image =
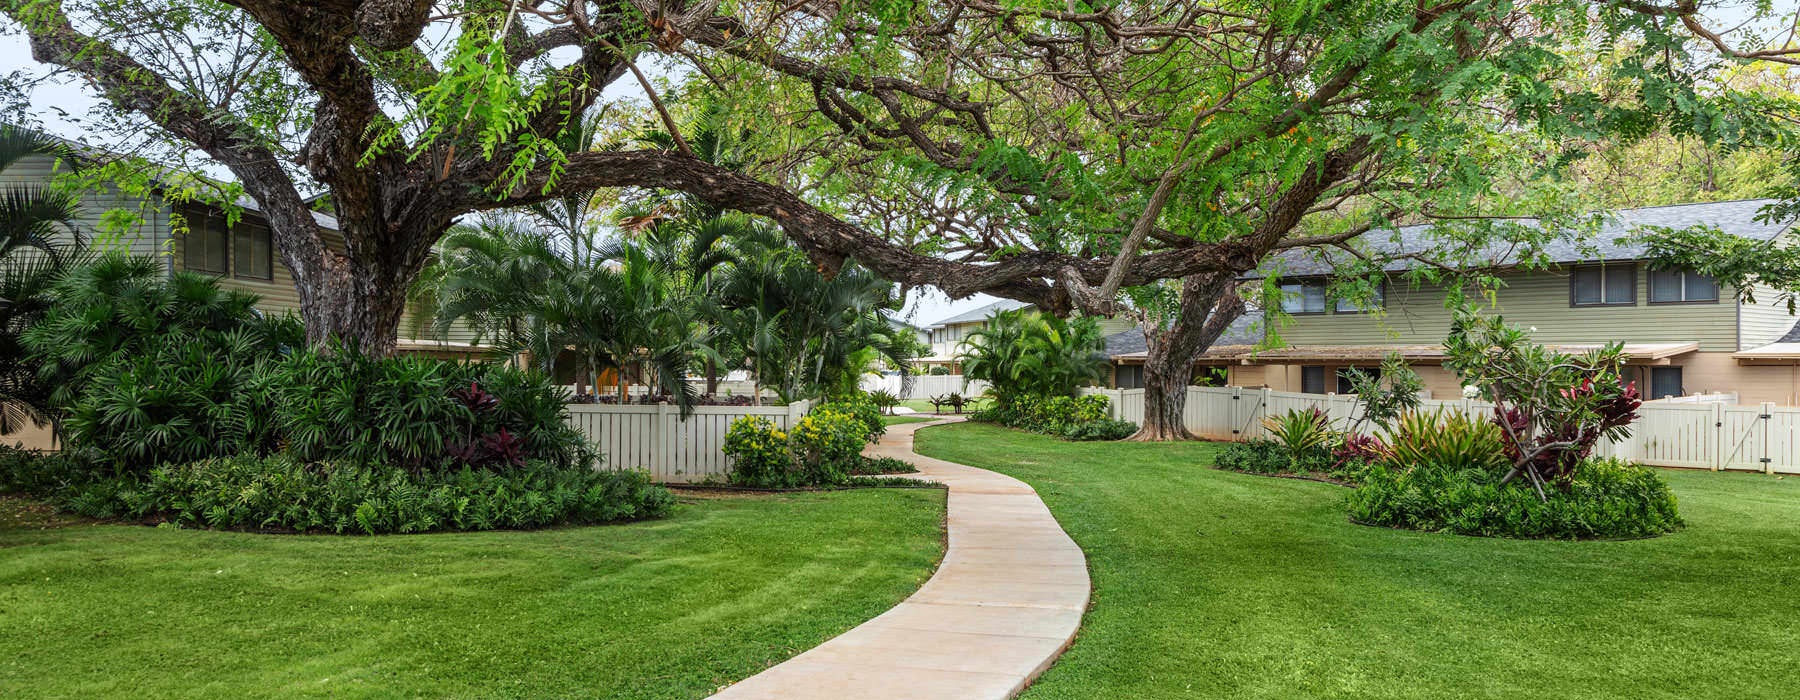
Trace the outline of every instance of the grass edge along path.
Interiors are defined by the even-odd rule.
[[[1790,697],[1800,633],[1800,600],[1785,582],[1800,580],[1800,481],[1749,474],[1663,470],[1678,496],[1687,529],[1652,540],[1567,542],[1486,539],[1358,526],[1347,521],[1338,485],[1224,472],[1210,467],[1215,444],[1072,443],[988,425],[966,424],[921,429],[915,449],[922,454],[1006,473],[1030,483],[1088,555],[1095,601],[1072,648],[1022,696],[1028,700],[1102,698],[1591,698]]]

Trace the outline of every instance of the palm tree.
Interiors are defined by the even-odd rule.
[[[86,259],[85,244],[73,223],[78,214],[78,197],[73,193],[41,186],[13,184],[0,189],[0,434],[12,434],[30,425],[43,426],[52,419],[50,399],[53,386],[39,378],[39,363],[27,357],[20,336],[49,309],[48,291],[66,270]],[[32,131],[0,125],[0,173],[31,155],[52,156],[72,165],[76,164],[66,144]]]
[[[867,351],[902,368],[909,366],[916,344],[888,324],[880,312],[897,308],[900,302],[894,285],[860,266],[848,265],[831,278],[821,274],[802,252],[783,241],[777,231],[765,226],[730,242],[730,261],[724,265],[705,295],[717,301],[721,333],[753,367],[760,385],[773,389],[785,402],[811,396],[843,394],[855,390],[862,371],[867,368]]]
[[[1028,310],[1011,310],[998,313],[963,342],[959,359],[966,379],[988,381],[998,401],[1004,403],[1025,395],[1047,396],[1072,395],[1079,388],[1103,377],[1106,366],[1103,335],[1096,321],[1085,317],[1067,321]]]

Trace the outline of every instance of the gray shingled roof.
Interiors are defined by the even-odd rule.
[[[1624,240],[1643,226],[1682,228],[1700,224],[1712,225],[1727,233],[1756,240],[1772,240],[1788,229],[1788,224],[1770,224],[1754,220],[1760,209],[1775,200],[1758,199],[1708,203],[1700,203],[1618,210],[1609,216],[1592,238],[1577,240],[1560,239],[1547,245],[1551,262],[1566,263],[1599,260],[1640,260],[1646,253],[1645,245]],[[1432,225],[1405,226],[1389,233],[1375,232],[1363,237],[1362,241],[1369,251],[1385,254],[1428,251],[1442,243],[1431,231]],[[1349,258],[1342,250],[1289,250],[1276,258],[1282,274],[1290,277],[1330,274],[1336,266]],[[1475,258],[1491,265],[1505,265],[1518,262],[1505,246],[1494,246]],[[1415,265],[1414,261],[1402,260],[1388,264],[1388,271],[1402,271]],[[1272,266],[1265,265],[1264,269],[1246,277],[1255,278],[1268,273]]]
[[[1800,322],[1797,322],[1783,337],[1773,342],[1778,343],[1800,343]]]
[[[925,327],[933,329],[953,324],[984,321],[998,312],[1022,308],[1030,306],[1030,304],[1010,299],[1003,299],[973,310],[942,319]]]
[[[1263,319],[1263,313],[1259,310],[1251,310],[1233,322],[1214,344],[1214,347],[1255,345],[1261,342],[1263,333],[1260,324]],[[1105,352],[1108,357],[1148,352],[1147,343],[1141,330],[1134,328],[1105,337]]]

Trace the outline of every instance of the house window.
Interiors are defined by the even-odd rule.
[[[1685,395],[1681,367],[1670,366],[1668,367],[1654,367],[1650,369],[1651,400]]]
[[[1325,393],[1325,368],[1321,366],[1301,366],[1301,393],[1320,394]]]
[[[1307,281],[1281,285],[1282,301],[1283,310],[1290,314],[1323,314],[1326,310],[1326,284],[1322,281]]]
[[[1143,388],[1143,373],[1144,369],[1142,365],[1117,365],[1115,372],[1115,388],[1124,389],[1136,389]]]
[[[272,256],[271,233],[267,226],[245,222],[240,222],[238,226],[232,228],[233,240],[234,276],[264,280],[272,280]]]
[[[1651,303],[1696,303],[1715,302],[1719,301],[1718,286],[1715,280],[1709,276],[1690,271],[1674,270],[1654,270],[1649,273],[1649,299]]]
[[[227,273],[228,229],[224,218],[209,215],[203,212],[195,211],[184,215],[188,230],[181,240],[184,267],[189,270],[222,275]]]
[[[1582,306],[1632,305],[1636,303],[1635,265],[1601,265],[1576,268],[1571,277],[1571,306]]]
[[[1344,394],[1355,394],[1354,383],[1357,375],[1365,375],[1376,379],[1380,378],[1380,367],[1343,367],[1338,369],[1336,373],[1337,393]]]
[[[1372,297],[1368,302],[1367,308],[1359,306],[1357,300],[1345,299],[1338,299],[1335,303],[1335,309],[1337,313],[1362,313],[1366,311],[1385,308],[1385,283],[1376,286]]]

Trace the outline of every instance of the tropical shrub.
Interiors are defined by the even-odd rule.
[[[1506,455],[1504,438],[1500,426],[1493,421],[1473,418],[1460,412],[1439,410],[1431,412],[1413,412],[1402,415],[1389,426],[1390,437],[1382,460],[1401,470],[1416,465],[1430,465],[1457,470],[1471,469],[1503,474],[1510,463]]]
[[[842,413],[850,416],[861,422],[867,429],[867,440],[872,441],[885,434],[886,426],[882,419],[882,411],[867,394],[855,394],[844,397],[831,399],[812,408],[808,414],[826,411]]]
[[[268,406],[290,453],[304,461],[344,461],[362,464],[387,464],[417,471],[468,466],[491,469],[519,467],[529,460],[543,460],[559,466],[585,464],[589,458],[583,435],[566,423],[561,393],[544,375],[499,364],[465,364],[418,357],[373,358],[342,348],[332,352],[302,351],[269,366],[257,384],[261,402]]]
[[[783,488],[803,485],[804,477],[797,469],[788,448],[788,435],[769,420],[758,416],[744,416],[734,421],[727,431],[721,451],[731,459],[730,482],[737,485],[766,488]]]
[[[1371,525],[1478,536],[1559,539],[1599,539],[1649,537],[1671,532],[1682,526],[1674,495],[1655,471],[1614,459],[1587,459],[1570,471],[1564,488],[1550,490],[1542,497],[1531,487],[1519,482],[1505,482],[1500,473],[1485,469],[1458,469],[1425,464],[1403,469],[1387,465],[1375,465],[1347,501],[1352,521]]]
[[[1116,441],[1129,437],[1137,432],[1138,426],[1130,421],[1107,419],[1101,419],[1070,424],[1064,429],[1062,437],[1072,441]]]
[[[874,404],[881,413],[885,415],[892,415],[893,409],[899,406],[901,402],[900,398],[893,393],[883,390],[877,390],[868,393],[868,398],[870,402]]]
[[[1074,395],[1079,388],[1099,380],[1107,367],[1103,336],[1096,321],[1091,316],[1068,320],[1028,310],[1011,310],[997,313],[965,340],[959,356],[965,380],[987,380],[997,403],[1006,404],[1028,397],[1045,398]]]
[[[1322,473],[1335,475],[1336,469],[1332,458],[1322,445],[1296,453],[1284,444],[1269,439],[1255,439],[1250,441],[1229,443],[1223,447],[1215,458],[1215,466],[1224,470],[1267,475],[1310,474]]]
[[[932,365],[927,371],[928,374],[934,376],[947,376],[951,373],[948,367],[943,365]]]
[[[862,459],[852,471],[852,475],[876,475],[914,473],[918,471],[914,465],[892,457],[875,457]]]
[[[760,488],[787,488],[840,485],[845,483],[848,476],[866,468],[860,452],[869,441],[867,424],[856,416],[822,405],[798,420],[790,431],[781,431],[767,419],[751,416],[737,419],[728,430],[722,450],[732,460],[732,470],[728,478],[732,484]]]
[[[789,433],[789,448],[797,466],[809,485],[833,485],[842,483],[859,461],[862,448],[868,443],[867,425],[856,416],[833,410],[812,411],[797,421]]]
[[[311,464],[284,455],[272,457],[229,457],[158,467],[141,480],[129,477],[104,479],[66,489],[58,499],[65,508],[87,516],[161,519],[178,525],[216,529],[272,530],[345,534],[411,533],[444,530],[526,529],[568,524],[586,524],[665,516],[675,503],[668,490],[650,484],[647,475],[632,471],[598,471],[581,466],[564,467],[537,460],[503,473],[468,468],[421,475],[391,466],[328,462]]]
[[[1495,419],[1501,428],[1505,452],[1512,465],[1502,482],[1523,475],[1540,493],[1548,486],[1566,486],[1575,468],[1588,458],[1601,439],[1619,440],[1628,437],[1641,400],[1634,383],[1624,381],[1622,371],[1626,358],[1621,344],[1614,343],[1576,357],[1530,341],[1529,333],[1498,318],[1486,318],[1467,306],[1458,311],[1446,343],[1445,365],[1460,375],[1465,385],[1495,403]]]
[[[1043,396],[1027,394],[1018,396],[1008,402],[995,402],[971,415],[972,420],[997,423],[1006,426],[1045,434],[1062,436],[1071,426],[1110,419],[1110,401],[1103,395],[1071,396]]]
[[[1404,414],[1417,411],[1422,405],[1421,393],[1424,389],[1423,381],[1397,352],[1386,355],[1378,372],[1354,371],[1349,373],[1352,391],[1358,398],[1362,411],[1352,429],[1356,430],[1367,424],[1385,427]]]
[[[143,471],[156,464],[270,449],[275,438],[263,404],[244,400],[244,391],[265,365],[304,341],[304,331],[293,317],[266,318],[254,309],[255,295],[222,290],[213,278],[184,271],[168,278],[160,261],[114,253],[67,272],[49,292],[54,303],[21,339],[40,369],[40,378],[54,388],[47,400],[63,418],[68,444],[104,453],[118,469]]]
[[[90,250],[74,224],[80,213],[80,195],[68,188],[44,187],[25,177],[0,185],[0,301],[0,356],[0,434],[11,434],[31,425],[44,426],[58,414],[49,400],[55,386],[40,376],[41,364],[25,351],[21,335],[44,316],[53,302],[49,292],[66,270],[85,264]],[[82,166],[67,143],[32,130],[0,124],[0,171],[5,171],[29,156],[42,155],[58,159],[60,167],[78,168]]]
[[[1297,460],[1304,455],[1328,449],[1334,436],[1330,426],[1330,420],[1327,414],[1315,406],[1304,409],[1292,409],[1283,414],[1265,418],[1264,424],[1272,440],[1286,449],[1291,459]]]

